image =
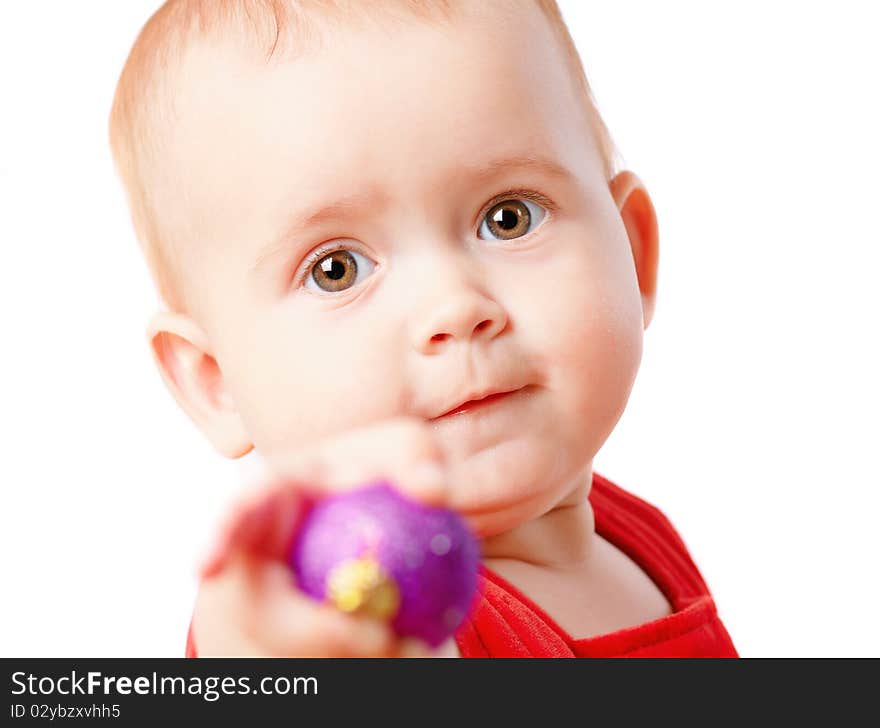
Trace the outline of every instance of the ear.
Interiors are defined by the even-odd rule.
[[[180,406],[207,437],[218,452],[229,458],[236,458],[246,454],[253,448],[231,396],[226,389],[221,370],[211,353],[206,334],[186,315],[163,311],[154,315],[147,326],[147,336],[154,360],[166,385]]]
[[[653,316],[656,298],[657,274],[659,251],[658,229],[655,211],[649,195],[641,181],[634,173],[625,170],[616,175],[609,183],[610,190],[626,229],[630,244],[642,300],[644,326],[646,330]]]

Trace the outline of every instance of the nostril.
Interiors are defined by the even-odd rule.
[[[449,334],[442,333],[440,334],[436,334],[431,337],[431,341],[434,342],[438,342],[443,341],[449,337]]]
[[[478,324],[475,329],[475,332],[479,332],[491,325],[491,321],[487,319]]]

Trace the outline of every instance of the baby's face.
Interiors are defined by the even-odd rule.
[[[501,20],[485,10],[451,29],[404,22],[396,31],[341,30],[314,54],[266,68],[229,49],[199,48],[186,63],[170,170],[180,176],[189,230],[184,252],[193,317],[204,332],[228,393],[254,446],[268,460],[331,433],[406,414],[429,420],[452,466],[455,505],[486,535],[545,512],[579,480],[622,413],[640,362],[644,315],[629,242],[556,42],[540,13],[524,3],[513,15]],[[472,396],[495,389],[520,391],[474,413],[433,419]]]

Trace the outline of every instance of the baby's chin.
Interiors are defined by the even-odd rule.
[[[572,451],[561,446],[559,438],[554,438],[555,442],[537,433],[529,433],[503,440],[489,447],[472,452],[461,458],[452,457],[448,460],[451,492],[450,505],[461,514],[478,537],[485,538],[505,531],[543,515],[568,496],[581,482],[585,463],[572,458]]]

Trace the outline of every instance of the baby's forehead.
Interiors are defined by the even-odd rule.
[[[551,65],[569,66],[565,50],[561,48],[557,29],[550,26],[546,13],[547,2],[500,2],[496,0],[469,2],[441,0],[413,3],[406,0],[378,0],[369,4],[370,12],[363,10],[367,4],[343,3],[336,7],[348,8],[341,19],[328,10],[337,5],[308,1],[289,4],[300,9],[295,20],[277,18],[261,32],[255,32],[251,18],[233,14],[223,21],[227,29],[208,33],[187,32],[176,57],[179,61],[166,64],[172,81],[177,76],[177,95],[189,95],[195,86],[218,85],[241,76],[258,85],[262,76],[290,62],[326,75],[328,65],[350,71],[351,81],[340,85],[339,93],[358,95],[357,77],[367,68],[375,76],[394,76],[420,60],[429,70],[421,79],[426,88],[443,84],[443,79],[453,75],[454,66],[468,65],[473,74],[490,74],[494,70],[487,60],[512,53],[524,59],[552,56]],[[310,89],[292,89],[307,106]],[[493,93],[491,75],[487,77],[484,91],[488,99]],[[254,2],[257,7],[276,5],[266,0]],[[390,48],[398,49],[393,53],[382,52]]]
[[[364,159],[349,159],[348,164],[383,163],[371,153],[399,148],[405,137],[421,135],[424,149],[453,140],[485,144],[479,133],[502,137],[534,135],[533,146],[548,143],[536,128],[556,126],[561,113],[581,117],[580,103],[549,30],[524,23],[503,39],[487,43],[485,31],[495,26],[488,17],[451,32],[431,26],[408,26],[391,37],[381,29],[343,28],[299,54],[280,56],[269,64],[228,43],[206,42],[195,44],[185,59],[176,90],[177,140],[199,144],[206,126],[227,133],[227,139],[250,132],[256,153],[268,144],[297,148],[299,153],[289,162],[315,158],[326,159],[325,168],[357,140],[365,142]],[[464,163],[468,144],[458,144]]]
[[[356,187],[367,178],[380,178],[412,188],[442,175],[447,189],[456,183],[456,170],[491,164],[504,157],[576,157],[577,102],[564,76],[546,52],[520,53],[517,44],[487,49],[484,38],[452,39],[439,35],[413,33],[410,37],[399,36],[380,47],[371,34],[358,34],[332,48],[266,67],[211,47],[192,58],[181,97],[177,139],[182,171],[209,177],[210,186],[221,187],[236,180],[223,180],[224,169],[234,167],[237,179],[250,180],[255,187],[267,184],[287,199],[308,195],[312,189]],[[422,48],[422,56],[412,56],[404,69],[400,67],[401,50]],[[370,49],[371,67],[357,62]],[[307,191],[285,188],[293,184],[308,184]]]

